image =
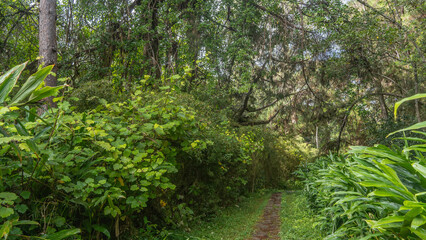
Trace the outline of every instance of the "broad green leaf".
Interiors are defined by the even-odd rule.
[[[413,208],[414,208],[418,207],[423,208],[421,207],[426,208],[426,203],[421,202],[409,201],[405,201],[403,202],[404,206],[405,206]]]
[[[23,63],[23,64],[16,66],[1,76],[0,77],[0,103],[3,103],[15,85],[21,73],[25,67],[27,63],[28,62]]]
[[[0,229],[0,239],[4,237],[5,240],[7,239],[10,231],[13,225],[12,221],[8,221],[4,222]]]
[[[402,227],[402,223],[404,222],[404,217],[400,216],[389,216],[387,217],[386,217],[377,221],[370,220],[366,220],[367,223],[373,228],[392,228],[396,227],[397,228]]]
[[[350,153],[367,154],[383,158],[388,158],[395,161],[396,162],[405,162],[406,160],[400,155],[396,153],[391,150],[387,149],[382,149],[374,147],[351,147]]]
[[[356,196],[347,196],[342,199],[341,199],[334,204],[335,205],[342,204],[347,202],[358,201],[364,202],[370,199],[368,199],[368,198]]]
[[[94,224],[96,225],[92,225],[93,229],[104,234],[106,237],[107,235],[108,240],[111,236],[110,233],[107,228],[104,227],[100,225]]]
[[[17,204],[19,205],[15,205],[14,209],[20,213],[22,214],[26,212],[28,210],[28,206],[24,204]]]
[[[377,221],[376,223],[376,227],[377,226],[384,224],[396,222],[402,222],[404,221],[404,217],[402,216],[390,216],[386,217]]]
[[[20,102],[30,95],[43,81],[48,75],[51,71],[54,65],[50,65],[38,71],[34,74],[30,76],[11,101],[11,105],[16,104]]]
[[[411,222],[414,218],[423,212],[422,208],[420,207],[415,207],[413,208],[407,212],[404,216],[405,221]]]
[[[61,227],[66,223],[66,219],[64,217],[58,216],[54,218],[53,223],[54,223],[56,227],[60,228]]]
[[[426,192],[421,192],[416,194],[415,193],[415,197],[426,195]]]
[[[368,235],[358,240],[364,240],[375,239],[379,239],[375,237],[379,237],[384,235],[381,233],[375,233],[373,234],[366,234]]]
[[[2,148],[4,149],[0,149],[0,156],[2,156],[8,152],[10,150],[11,146],[9,145],[6,146]]]
[[[0,202],[3,198],[4,201],[9,202],[16,200],[18,197],[15,193],[9,192],[0,192]],[[8,203],[6,204],[12,205],[12,203]]]
[[[28,191],[22,191],[20,194],[23,199],[29,199],[31,193]]]
[[[160,126],[156,128],[154,128],[155,132],[159,135],[164,135],[165,133],[162,127]]]
[[[407,140],[412,141],[425,142],[426,144],[426,139],[414,137],[396,137],[398,138],[393,138],[396,139]]]
[[[365,187],[369,187],[386,188],[390,188],[394,187],[384,182],[374,181],[362,181],[358,183],[360,184],[360,185]]]
[[[28,102],[28,103],[32,102],[36,102],[48,97],[55,96],[56,96],[59,91],[59,90],[63,88],[63,86],[54,87],[46,86],[39,90],[34,91],[30,96]]]
[[[414,199],[414,195],[410,192],[408,190],[405,186],[401,181],[395,171],[390,167],[386,165],[380,163],[376,161],[374,161],[386,175],[389,180],[391,181],[397,186],[405,190],[405,192],[403,192],[399,191],[404,194],[409,196],[410,198]]]
[[[416,229],[421,226],[425,224],[426,222],[426,216],[424,215],[420,215],[416,217],[412,220],[411,227],[414,229]]]
[[[426,93],[421,93],[414,95],[403,99],[395,103],[394,114],[395,119],[397,116],[397,110],[401,104],[407,101],[423,98],[426,98]]]
[[[331,195],[349,195],[347,194],[362,196],[362,193],[351,191],[338,191],[340,192],[336,192]]]
[[[102,141],[95,141],[94,143],[99,146],[106,150],[107,151],[114,151],[115,149],[115,148],[111,146],[108,142]]]
[[[422,121],[424,122],[417,123],[409,127],[395,131],[387,135],[387,137],[388,137],[396,133],[404,131],[417,130],[417,129],[426,128],[426,121]]]
[[[18,118],[16,121],[15,127],[18,133],[23,136],[30,136],[30,134],[25,127],[25,126]],[[25,141],[27,142],[26,143],[31,150],[35,153],[39,154],[40,152],[40,151],[37,145],[34,140],[35,139],[29,139]]]
[[[416,130],[412,131],[413,133],[422,134],[420,135],[426,136],[426,132],[418,131],[414,131]]]
[[[45,236],[46,239],[53,240],[59,240],[64,239],[71,236],[81,233],[81,230],[77,228],[73,229],[68,229],[64,230]]]
[[[18,226],[16,225],[39,225],[39,223],[34,221],[26,220],[22,220],[18,221],[12,225]]]
[[[418,163],[414,163],[413,165],[412,163],[413,168],[418,172],[425,178],[426,178],[426,167]]]
[[[422,152],[426,152],[426,144],[423,144],[419,145],[413,145],[409,147],[407,147],[403,149],[403,152],[416,151]]]
[[[393,197],[397,198],[404,199],[403,197],[397,194],[384,190],[376,190],[368,194],[368,196],[372,196],[387,197]]]
[[[1,137],[0,140],[0,144],[6,144],[12,142],[20,142],[26,140],[28,140],[32,138],[31,136],[13,136],[11,137]]]
[[[419,239],[426,239],[426,230],[421,228],[413,229],[415,228],[410,228],[410,230],[414,233],[419,237],[421,238]]]
[[[14,214],[14,210],[11,208],[4,207],[0,206],[0,218],[6,218],[13,214]]]

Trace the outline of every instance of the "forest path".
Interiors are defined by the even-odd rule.
[[[249,240],[262,240],[266,239],[273,240],[277,240],[281,238],[279,238],[280,226],[281,226],[280,217],[281,203],[282,193],[273,193],[265,208],[262,217],[255,227],[255,232]]]

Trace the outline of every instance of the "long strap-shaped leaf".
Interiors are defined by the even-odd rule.
[[[387,137],[388,137],[396,133],[404,131],[416,130],[424,128],[426,128],[426,121],[422,121],[424,122],[417,123],[413,125],[406,128],[395,131],[387,135]]]
[[[405,98],[401,100],[396,103],[395,102],[394,114],[396,120],[397,114],[397,110],[399,106],[403,103],[407,101],[412,100],[423,98],[426,98],[426,93],[420,93],[415,95],[414,95],[410,97]]]
[[[39,101],[44,98],[57,95],[58,91],[64,87],[62,86],[54,87],[46,86],[41,89],[34,91],[30,96],[28,102],[35,102]]]
[[[11,101],[10,105],[16,104],[20,102],[30,95],[43,81],[48,75],[51,71],[54,65],[50,65],[38,71],[29,77],[28,79]]]
[[[21,73],[25,67],[27,63],[28,62],[23,63],[23,64],[16,66],[8,71],[0,77],[0,104],[3,103],[15,85]]]

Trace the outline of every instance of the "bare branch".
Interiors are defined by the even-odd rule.
[[[291,28],[296,29],[307,32],[312,33],[311,31],[308,31],[301,28],[297,26],[288,20],[286,17],[279,14],[273,12],[264,7],[259,5],[255,3],[252,3],[252,5],[259,9],[264,11],[281,21],[283,24]]]
[[[274,105],[278,102],[278,99],[277,99],[271,103],[259,108],[251,110],[248,109],[247,112],[257,112],[265,109]]]
[[[275,114],[268,119],[266,120],[257,121],[249,122],[240,122],[239,124],[243,126],[247,126],[264,125],[270,123],[281,111],[281,109],[279,109]]]

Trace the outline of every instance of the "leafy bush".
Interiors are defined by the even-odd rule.
[[[396,147],[390,148],[383,145],[376,145],[372,147],[352,147],[346,156],[335,156],[323,157],[309,165],[307,169],[298,171],[305,179],[305,191],[312,205],[321,217],[321,227],[329,233],[328,239],[368,238],[385,239],[426,239],[426,164],[425,157],[426,147],[425,132],[418,130],[426,126],[426,122],[421,122],[410,127],[393,132],[411,131],[417,137],[407,137],[399,138],[405,141],[405,146],[401,148]]]
[[[24,171],[29,161],[25,162],[28,156],[25,152],[29,150],[35,155],[39,154],[40,150],[35,141],[40,137],[37,135],[32,135],[28,132],[29,126],[33,124],[36,116],[36,108],[29,109],[29,106],[36,103],[44,98],[56,95],[62,87],[51,87],[43,85],[43,81],[50,73],[53,66],[48,66],[31,75],[27,80],[11,99],[9,95],[16,84],[27,63],[24,63],[15,67],[8,71],[0,77],[0,104],[4,104],[0,109],[0,116],[2,120],[0,123],[0,133],[4,136],[0,138],[2,146],[0,150],[0,180],[0,225],[0,238],[8,239],[9,235],[11,239],[19,237],[31,238],[23,233],[23,229],[34,229],[34,227],[40,223],[29,220],[20,220],[20,218],[28,217],[31,206],[29,203],[30,197],[33,195],[29,186],[39,162],[35,166],[33,171]],[[40,239],[62,239],[79,233],[81,229],[66,229],[56,232],[45,232]],[[25,118],[27,125],[20,121],[19,107],[16,106],[20,106],[27,113]],[[16,157],[12,162],[7,153],[10,151]],[[50,129],[44,129],[45,132]]]
[[[41,133],[37,140],[38,150],[34,151],[26,143],[21,143],[22,154],[27,161],[22,168],[16,164],[16,156],[10,155],[1,163],[7,166],[17,166],[10,170],[3,183],[6,188],[16,188],[16,181],[20,176],[20,172],[24,172],[23,180],[32,192],[32,200],[39,199],[45,204],[48,197],[53,204],[60,205],[65,214],[56,213],[49,217],[56,218],[55,214],[75,221],[73,225],[80,226],[86,230],[94,229],[109,234],[106,229],[114,229],[107,224],[114,225],[146,207],[148,199],[160,196],[164,192],[175,187],[166,175],[177,171],[175,157],[181,145],[190,145],[186,138],[188,132],[197,131],[197,125],[191,112],[179,106],[169,104],[170,98],[159,99],[155,104],[143,106],[144,100],[141,91],[136,91],[131,101],[109,104],[104,101],[104,106],[87,113],[71,113],[72,109],[67,102],[59,103],[59,110],[54,110],[52,115],[43,121],[39,120],[25,126],[31,135]],[[54,126],[50,133],[42,130]],[[13,131],[14,125],[9,125],[5,128]],[[63,116],[55,119],[56,113]],[[116,236],[121,233],[117,229]],[[85,219],[79,223],[80,218]]]
[[[195,211],[200,214],[237,199],[246,189],[246,173],[251,160],[251,154],[262,147],[261,141],[257,141],[252,133],[241,134],[231,128],[226,120],[212,122],[199,111],[195,111],[181,103],[178,94],[174,94],[170,87],[162,87],[162,92],[143,92],[141,87],[136,87],[126,101],[111,103],[100,99],[101,104],[91,111],[75,112],[76,107],[61,98],[57,109],[52,109],[40,116],[36,115],[36,108],[3,107],[1,111],[2,146],[0,150],[1,162],[0,198],[2,223],[2,237],[9,233],[11,238],[28,235],[50,238],[78,234],[82,228],[83,237],[90,239],[97,236],[118,237],[124,232],[133,233],[135,227],[149,228],[159,223],[167,223],[177,226],[185,226],[192,218]],[[34,93],[56,93],[59,88],[39,88],[34,91],[30,98],[30,103],[41,98]],[[10,231],[12,225],[33,224],[41,226],[14,228]],[[144,222],[136,220],[142,216],[149,216]],[[18,212],[20,217],[32,221],[18,221]],[[49,71],[44,70],[46,77]]]
[[[302,187],[297,185],[297,179],[293,173],[295,172],[301,163],[306,163],[310,161],[312,157],[317,155],[317,149],[313,148],[310,144],[305,143],[300,136],[280,136],[272,130],[265,127],[259,130],[251,129],[249,130],[256,132],[256,136],[262,137],[264,146],[262,150],[258,151],[253,154],[253,163],[250,167],[250,181],[253,188],[273,188],[279,189],[300,188]]]
[[[69,92],[69,99],[72,106],[76,107],[75,109],[81,112],[94,109],[100,104],[99,99],[105,99],[109,102],[114,102],[120,100],[120,96],[119,92],[114,85],[111,80],[105,79],[101,79],[103,80],[90,81],[79,84],[73,90]]]

